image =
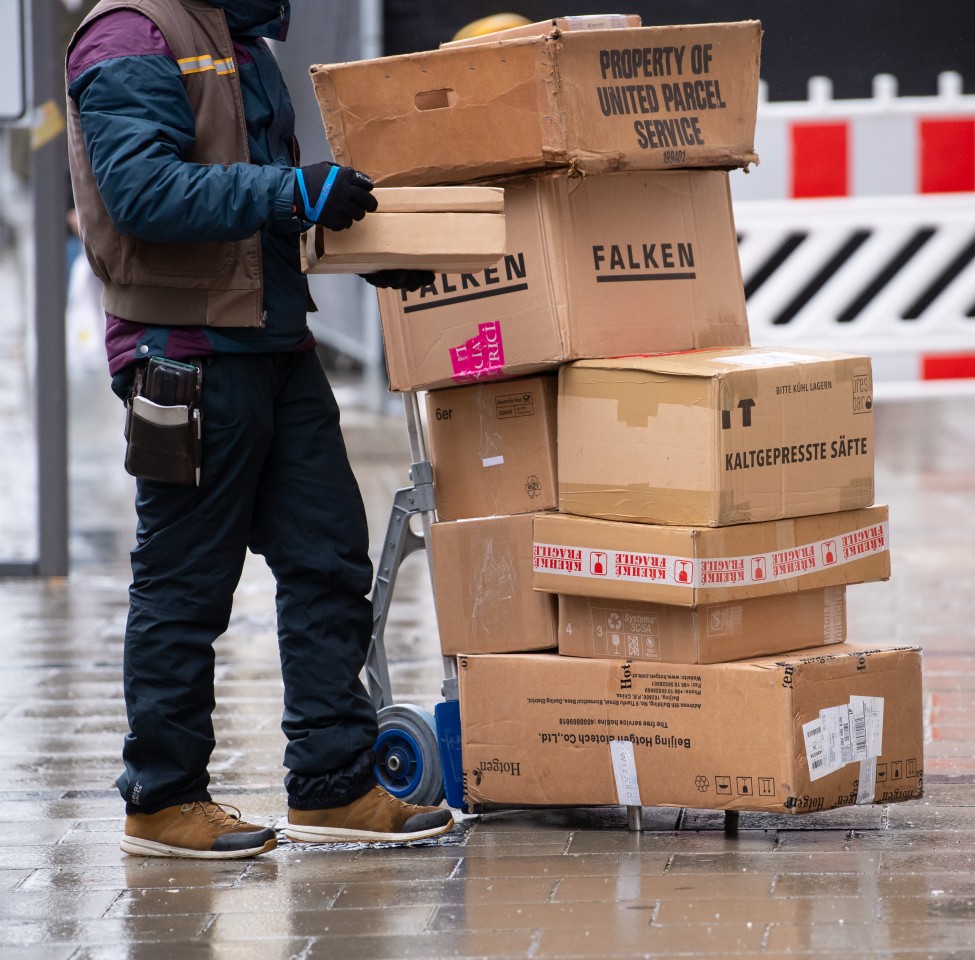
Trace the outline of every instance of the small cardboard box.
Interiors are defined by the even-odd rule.
[[[472,806],[587,805],[670,806],[799,814],[852,805],[910,800],[922,796],[923,738],[920,649],[912,646],[842,644],[808,649],[785,656],[707,665],[671,665],[616,659],[594,660],[548,655],[469,656],[458,660],[465,800]]]
[[[712,350],[673,356],[585,360],[566,365],[559,373],[559,510],[585,516],[663,524],[726,525],[856,509],[874,503],[872,379],[870,357],[783,348]]]
[[[643,25],[640,15],[607,15],[585,15],[556,18],[504,29],[458,40],[449,41],[439,44],[441,49],[504,41],[525,37],[557,37],[565,32],[583,30],[634,29]]]
[[[722,346],[747,346],[750,342],[727,173],[719,171],[674,171],[659,173],[627,173],[585,178],[552,174],[505,182],[507,245],[502,262],[480,273],[439,274],[433,284],[416,292],[382,290],[379,299],[390,385],[395,390],[428,389],[481,380],[523,376],[573,359]]]
[[[668,526],[597,520],[556,513],[536,515],[534,523],[534,588],[560,594],[671,604],[689,607],[890,578],[888,508],[881,504],[870,508],[782,520],[717,527]]]
[[[846,639],[846,586],[836,586],[794,593],[687,608],[668,604],[612,601],[566,595],[559,595],[559,654],[571,656],[621,658],[676,663],[717,663],[775,654],[816,646],[843,643]]]
[[[532,514],[434,523],[431,529],[431,553],[434,569],[434,591],[442,654],[447,655],[552,649],[557,646],[557,598],[533,590],[531,566],[532,546]]]
[[[502,258],[505,248],[504,196],[501,187],[452,187],[376,188],[373,192],[379,204],[378,209],[344,231],[330,231],[318,225],[304,234],[302,243],[303,269],[309,273],[369,273],[387,269],[400,269],[467,271],[486,269]]]
[[[537,512],[557,508],[556,441],[557,377],[553,374],[508,381],[476,384],[433,391],[426,394],[428,444],[433,468],[437,515],[443,520]]]
[[[381,185],[412,185],[466,182],[559,166],[594,174],[621,169],[657,169],[694,166],[728,169],[755,163],[754,136],[758,94],[761,25],[756,21],[620,29],[567,31],[556,36],[529,36],[350,63],[311,66],[310,73],[330,146],[337,161],[365,171]]]

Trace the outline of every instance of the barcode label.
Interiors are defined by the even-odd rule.
[[[803,729],[810,779],[814,781],[851,763],[865,761],[879,756],[882,751],[883,698],[851,696],[849,703],[819,710],[819,717],[803,725]]]

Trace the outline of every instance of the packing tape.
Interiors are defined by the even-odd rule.
[[[609,742],[618,799],[621,805],[630,806],[642,806],[639,789],[635,757],[632,743],[628,741],[616,740]]]
[[[756,554],[706,558],[669,555],[628,550],[622,551],[542,543],[534,543],[533,568],[535,572],[595,580],[644,583],[659,582],[691,589],[736,589],[742,586],[792,579],[817,573],[889,551],[889,524],[885,521],[875,525],[841,533],[829,538]]]

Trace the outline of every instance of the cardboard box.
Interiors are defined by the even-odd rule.
[[[434,594],[443,655],[552,649],[557,646],[557,603],[553,596],[534,591],[532,587],[532,514],[434,523],[431,529],[431,552],[434,568]]]
[[[690,607],[890,578],[888,508],[881,504],[864,509],[720,528],[656,525],[597,520],[556,513],[536,515],[534,523],[534,588],[560,594],[671,604]]]
[[[439,274],[433,284],[416,292],[380,291],[380,307],[390,384],[394,390],[427,389],[486,379],[521,376],[555,367],[570,359],[724,346],[746,346],[750,341],[727,174],[719,171],[673,171],[661,173],[630,173],[584,178],[554,174],[508,181],[505,185],[507,248],[501,263],[481,273]]]
[[[585,516],[643,522],[695,525],[726,525],[856,509],[874,503],[873,419],[871,362],[869,357],[795,349],[757,348],[738,350],[713,350],[666,357],[633,357],[572,363],[559,372],[559,510]]]
[[[451,48],[503,41],[526,37],[557,37],[565,32],[583,30],[634,29],[643,25],[640,15],[607,15],[585,15],[556,18],[504,29],[462,39],[440,43],[440,49]]]
[[[716,663],[776,654],[816,646],[843,643],[846,639],[846,586],[836,586],[788,594],[704,605],[690,608],[666,604],[614,601],[567,595],[559,595],[559,654],[568,656],[621,658],[676,663]]]
[[[386,269],[408,269],[464,271],[485,269],[497,263],[505,252],[504,196],[501,187],[451,187],[375,188],[374,193],[379,205],[378,209],[344,231],[333,231],[317,226],[302,236],[303,270],[309,273],[368,273]]]
[[[310,73],[330,146],[337,162],[361,169],[383,186],[456,183],[556,167],[596,173],[622,169],[660,169],[678,167],[735,168],[755,162],[754,136],[758,91],[761,26],[756,20],[739,22],[566,32],[559,35],[517,38],[350,63],[311,66]]]
[[[671,806],[800,814],[857,804],[888,803],[922,796],[923,740],[920,649],[913,646],[843,644],[776,657],[707,665],[648,664],[629,660],[593,660],[547,655],[470,656],[458,661],[465,797],[471,806],[587,805]]]
[[[434,475],[434,487],[438,518],[446,520],[537,512],[557,508],[556,441],[557,378],[554,374],[511,381],[484,383],[433,391],[426,394],[428,444]]]

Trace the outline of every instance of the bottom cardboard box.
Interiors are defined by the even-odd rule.
[[[888,803],[922,796],[923,752],[920,649],[915,646],[845,644],[799,651],[788,656],[706,665],[681,666],[616,659],[585,659],[541,654],[468,656],[459,658],[464,793],[469,806],[639,805],[807,813],[856,804]]]
[[[570,656],[591,657],[627,657],[632,659],[679,663],[714,663],[763,656],[816,646],[840,643],[846,639],[846,587],[836,586],[790,594],[703,605],[695,608],[630,601],[614,601],[564,595],[559,596],[559,654]]]

